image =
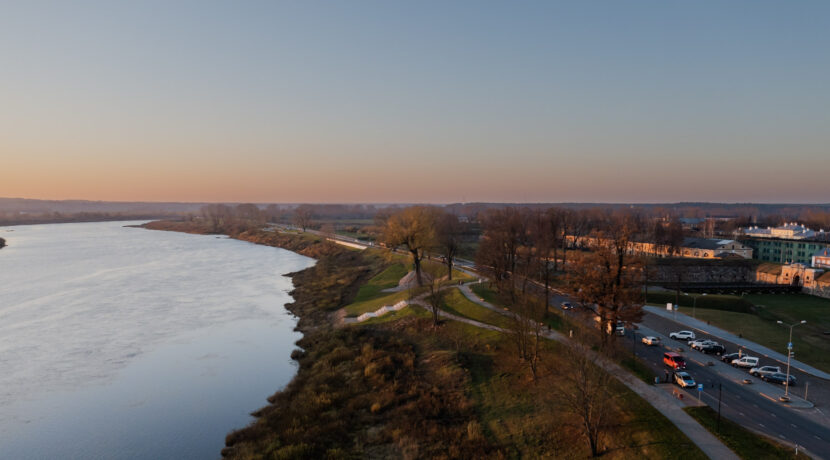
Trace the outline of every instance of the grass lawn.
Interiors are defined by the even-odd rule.
[[[406,267],[401,264],[397,263],[389,266],[377,275],[370,279],[367,283],[360,287],[357,295],[354,300],[354,303],[362,302],[389,294],[380,292],[385,289],[396,287],[401,278],[406,275],[407,271]]]
[[[494,288],[489,287],[489,283],[484,282],[482,283],[476,283],[471,286],[471,290],[480,298],[487,302],[497,306],[502,306],[502,304],[497,293]]]
[[[680,306],[679,311],[705,321],[779,352],[786,354],[786,346],[789,336],[789,329],[776,323],[778,319],[791,324],[805,319],[807,323],[793,329],[793,341],[795,358],[817,368],[830,372],[830,336],[822,333],[830,329],[830,300],[801,294],[783,294],[775,295],[746,295],[743,300],[737,296],[717,296],[727,299],[731,297],[734,302],[752,302],[754,313],[741,313],[733,311],[714,310],[700,307],[700,300],[694,312],[692,308]]]
[[[510,323],[510,319],[503,315],[486,308],[475,303],[466,298],[458,289],[451,289],[446,294],[443,300],[442,309],[453,314],[485,323],[501,327],[508,327]]]
[[[372,318],[361,323],[356,323],[361,326],[394,321],[407,317],[419,317],[426,318],[431,317],[431,314],[418,306],[409,306],[401,310],[392,312],[376,318]]]
[[[794,450],[771,441],[764,437],[749,431],[739,425],[721,417],[719,432],[717,428],[717,413],[707,405],[702,407],[688,407],[684,409],[690,415],[721,440],[740,457],[747,460],[764,459],[806,459],[810,457],[800,454],[797,458],[794,454]]]
[[[399,301],[408,299],[410,294],[407,290],[403,290],[403,291],[386,294],[381,296],[358,302],[355,302],[344,307],[349,317],[350,316],[358,316],[363,313],[372,312],[386,305],[393,305]]]
[[[511,356],[513,349],[509,339],[502,335],[487,343],[487,351],[468,351],[460,354],[459,360],[471,377],[468,393],[475,402],[485,436],[494,443],[505,446],[507,458],[584,458],[587,452],[587,445],[579,430],[578,421],[564,407],[552,387],[562,383],[557,377],[558,369],[566,365],[558,354],[556,344],[551,343],[544,359],[548,369],[537,383],[530,382],[525,371]],[[602,458],[611,459],[643,458],[648,459],[706,459],[706,455],[669,421],[646,401],[620,384],[614,386],[620,396],[614,400],[615,410],[614,421],[601,442],[603,447]]]

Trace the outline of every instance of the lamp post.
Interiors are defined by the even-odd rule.
[[[785,396],[788,397],[789,382],[790,372],[790,364],[793,345],[792,342],[792,332],[794,327],[806,323],[806,319],[799,322],[801,323],[789,324],[785,323],[779,320],[777,323],[786,327],[789,327],[790,331],[789,335],[789,339],[787,347],[787,374],[785,384]]]
[[[694,296],[693,299],[693,318],[696,319],[696,301],[699,296]],[[688,296],[691,294],[687,293],[684,293],[684,295]],[[708,293],[703,293],[702,296],[706,296],[707,294]]]

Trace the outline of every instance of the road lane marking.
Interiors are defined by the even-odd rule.
[[[782,439],[788,439],[783,435],[779,435],[781,434],[777,435]]]
[[[742,416],[745,416],[745,414],[741,412],[738,413]]]
[[[797,425],[793,424],[792,422],[791,425],[793,428],[798,428]]]
[[[762,427],[762,428],[766,428],[764,424],[759,423],[758,425]]]
[[[819,437],[820,436],[814,435],[813,434],[814,438],[815,438],[819,440],[823,439]]]
[[[777,415],[773,414],[775,413],[770,413],[770,415],[777,418]]]

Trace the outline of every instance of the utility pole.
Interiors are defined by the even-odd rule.
[[[790,372],[790,367],[792,352],[793,345],[792,340],[792,332],[794,327],[806,323],[806,320],[802,320],[800,323],[790,324],[785,323],[780,320],[776,323],[789,327],[790,331],[789,336],[789,340],[787,346],[787,374],[785,384],[785,397],[788,397],[789,384]]]

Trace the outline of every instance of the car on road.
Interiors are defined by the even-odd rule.
[[[765,381],[771,383],[784,384],[787,380],[787,375],[783,373],[772,373],[770,374],[764,375],[760,378]],[[796,379],[794,375],[789,375],[789,386],[796,386]]]
[[[685,360],[682,356],[677,353],[673,352],[665,352],[663,359],[664,364],[676,370],[686,368],[686,364]]]
[[[725,347],[719,344],[715,343],[701,347],[699,350],[700,351],[705,354],[713,354],[720,355],[725,352]]]
[[[646,336],[642,338],[642,343],[648,346],[655,346],[660,344],[660,340],[658,337],[650,336]]]
[[[684,330],[682,331],[671,332],[669,335],[670,338],[676,340],[692,340],[696,338],[695,333],[691,331]]]
[[[759,362],[759,358],[755,357],[748,356],[744,356],[731,362],[734,367],[749,368],[757,367]]]
[[[769,374],[778,373],[782,373],[782,372],[779,366],[763,366],[759,367],[755,367],[749,370],[749,374],[758,377],[762,377]]]
[[[696,387],[696,383],[692,377],[686,372],[681,371],[674,373],[674,382],[680,386],[684,388],[692,388]]]
[[[731,363],[733,360],[741,358],[741,354],[737,352],[734,353],[724,354],[721,357],[722,362]]]
[[[561,305],[562,310],[569,310],[573,309],[573,305],[569,302],[565,301],[567,302],[562,302]]]
[[[704,346],[717,344],[718,343],[714,341],[709,339],[701,339],[697,340],[689,341],[688,344],[692,349],[699,349],[703,347]]]

